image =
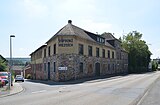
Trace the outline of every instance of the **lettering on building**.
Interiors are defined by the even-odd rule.
[[[69,38],[64,39],[62,38],[63,39],[58,39],[59,45],[58,43],[59,47],[72,47],[73,45],[73,39],[69,39]]]

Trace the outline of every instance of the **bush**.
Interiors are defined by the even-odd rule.
[[[156,71],[158,68],[158,63],[154,61],[152,61],[152,71]]]
[[[27,74],[26,78],[29,79],[31,79],[31,74]]]

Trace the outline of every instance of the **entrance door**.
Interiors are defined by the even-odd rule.
[[[95,74],[96,76],[100,76],[100,63],[96,63],[95,66]]]
[[[50,80],[50,62],[48,62],[48,80]]]

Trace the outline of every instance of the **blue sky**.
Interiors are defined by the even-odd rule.
[[[50,38],[61,28],[66,25],[68,20],[71,19],[73,24],[94,33],[98,32],[100,34],[104,32],[109,32],[113,33],[118,38],[124,34],[128,33],[135,30],[143,34],[143,38],[149,45],[150,51],[153,53],[152,58],[160,57],[160,41],[159,37],[160,25],[160,0],[1,0],[0,3],[0,54],[5,57],[9,57],[9,37],[12,33],[16,36],[13,40],[13,57],[29,57],[29,54],[35,50],[42,45]]]

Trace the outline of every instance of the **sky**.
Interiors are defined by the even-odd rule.
[[[146,41],[152,54],[151,59],[160,57],[160,40],[159,36],[160,32],[160,0],[0,0],[0,54],[5,57],[10,57],[9,49],[10,35],[16,35],[12,40],[12,57],[30,57],[29,55],[38,48],[42,45],[46,43],[54,34],[67,24],[68,20],[72,20],[72,24],[73,24],[86,30],[95,33],[102,34],[103,32],[107,32],[114,33],[114,36],[117,38],[121,37],[132,31],[137,31],[143,34],[142,39]]]

